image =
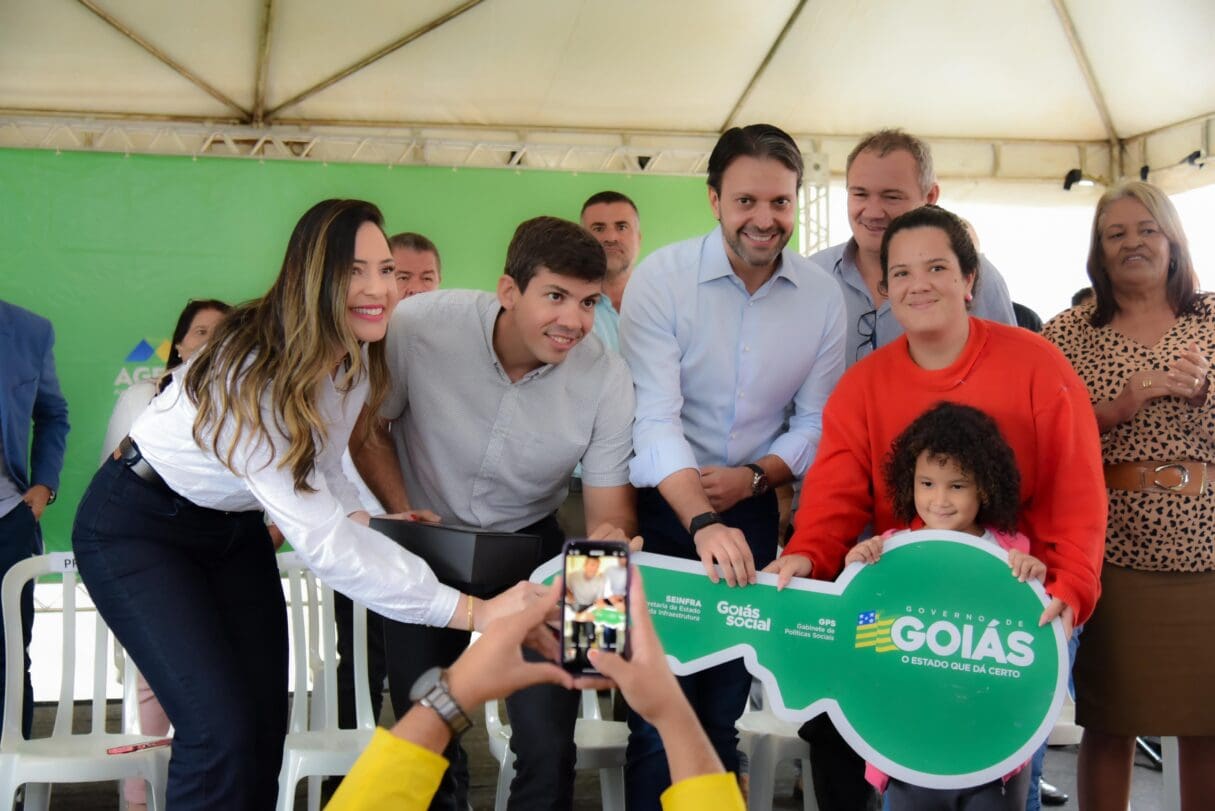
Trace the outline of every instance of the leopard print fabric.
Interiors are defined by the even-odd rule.
[[[1142,570],[1195,572],[1215,570],[1215,495],[1189,496],[1168,493],[1110,490],[1105,560],[1115,565]],[[1059,347],[1087,386],[1093,403],[1111,400],[1121,391],[1128,376],[1141,369],[1166,370],[1190,344],[1196,344],[1207,359],[1215,359],[1215,295],[1201,295],[1197,314],[1183,315],[1155,346],[1147,347],[1109,327],[1095,328],[1088,322],[1095,305],[1085,304],[1061,313],[1047,324],[1042,335]],[[1190,460],[1215,463],[1215,391],[1210,392],[1205,403],[1197,408],[1174,396],[1149,400],[1133,418],[1102,435],[1103,461],[1108,464],[1140,460]]]

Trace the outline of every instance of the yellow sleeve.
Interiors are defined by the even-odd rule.
[[[387,811],[407,811],[427,809],[449,763],[445,758],[413,743],[394,736],[382,728],[376,728],[370,744],[357,760],[326,807],[326,811]]]
[[[660,799],[663,811],[745,811],[745,806],[734,773],[717,773],[697,776],[683,780],[673,785],[663,792]]]

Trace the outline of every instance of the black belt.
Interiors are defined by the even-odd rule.
[[[121,462],[133,473],[145,481],[158,487],[171,494],[176,494],[158,473],[143,457],[137,445],[128,435],[123,438],[113,455],[113,459]]]

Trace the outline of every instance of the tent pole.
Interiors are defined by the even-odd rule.
[[[1109,142],[1111,180],[1115,182],[1123,177],[1121,141],[1114,126],[1105,98],[1101,90],[1064,0],[1052,0],[1053,5],[1078,66],[1086,82],[1092,101],[1096,107]]]

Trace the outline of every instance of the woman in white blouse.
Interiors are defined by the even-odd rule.
[[[375,412],[387,388],[382,340],[396,296],[393,261],[377,207],[357,200],[327,200],[311,208],[295,226],[278,278],[264,297],[234,308],[201,350],[137,419],[111,460],[98,471],[79,506],[72,539],[79,569],[100,612],[155,691],[175,728],[167,798],[172,809],[264,809],[273,807],[287,719],[287,649],[283,594],[262,510],[323,581],[387,617],[411,623],[481,629],[496,617],[515,611],[540,591],[525,583],[486,603],[439,584],[427,565],[373,529],[339,463],[356,418],[365,403]]]

